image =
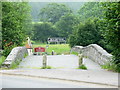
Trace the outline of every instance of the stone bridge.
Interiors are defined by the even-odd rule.
[[[28,54],[28,52],[26,48],[27,47],[17,47],[13,48],[9,55],[7,57],[5,61],[3,62],[2,67],[10,67],[14,61],[14,63],[15,63],[19,62],[23,59],[26,54]]]
[[[89,60],[90,59],[99,64],[102,65],[108,62],[112,59],[112,55],[108,53],[101,47],[96,44],[91,44],[91,45],[84,47],[80,46],[76,46],[71,49],[71,52],[75,52],[82,53],[86,59],[86,56]],[[25,54],[29,53],[28,52],[26,48],[24,47],[15,47],[17,48],[13,48],[13,49],[6,59],[4,63],[1,65],[5,66],[10,67],[13,62],[15,62],[19,61],[24,58]],[[70,67],[71,65],[71,67],[74,66],[73,67],[77,66],[78,62],[78,58],[74,56],[66,55],[68,56],[59,55],[61,56],[48,56],[49,63],[51,63],[51,66],[53,62],[55,67],[57,65],[58,66],[60,67],[61,64],[61,68],[64,63],[64,62],[68,63],[67,62],[71,63],[70,65],[66,64],[67,65]],[[27,60],[24,62],[28,63],[28,67],[32,65],[33,65],[34,68],[36,64],[37,67],[41,66],[42,62],[42,56],[37,56],[31,55],[30,57],[26,57],[28,58],[24,60]],[[23,66],[27,65],[26,64],[25,65],[23,61],[22,64],[23,62]],[[76,63],[73,66],[72,64],[72,63]],[[57,63],[58,62],[60,63]],[[56,62],[56,65],[55,64]]]
[[[99,45],[95,44],[91,44],[85,47],[81,46],[76,46],[71,49],[71,52],[76,52],[81,53],[86,57],[101,65],[103,65],[107,63],[112,60],[112,55],[110,54],[101,47]]]

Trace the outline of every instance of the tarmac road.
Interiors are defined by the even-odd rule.
[[[77,68],[78,66],[78,57],[74,55],[48,55],[47,58],[47,65],[50,66],[54,67],[55,68]],[[43,66],[42,65],[43,56],[37,55],[32,55],[28,57],[27,57],[23,60],[22,61],[19,66],[19,69],[24,69],[33,68],[31,69],[35,68],[39,68]]]
[[[68,82],[64,81],[64,82],[59,80],[45,79],[39,78],[25,77],[17,76],[5,75],[0,78],[1,80],[2,78],[2,85],[0,85],[1,86],[3,87],[1,88],[86,88],[88,87],[78,84],[76,84],[72,82]]]

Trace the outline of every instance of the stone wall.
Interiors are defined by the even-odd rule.
[[[101,65],[103,65],[108,62],[112,59],[112,55],[110,54],[101,47],[99,45],[95,44],[91,44],[85,47],[80,46],[76,46],[71,49],[72,53],[73,51],[76,52],[81,53],[88,58]]]
[[[21,61],[19,60],[23,59],[25,54],[28,54],[26,47],[16,47],[14,48],[13,48],[9,55],[7,57],[5,61],[3,62],[2,67],[10,67],[13,62],[16,62],[14,63]]]

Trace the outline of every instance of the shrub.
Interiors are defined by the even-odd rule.
[[[13,48],[17,46],[14,44],[15,45],[8,46],[4,46],[4,49],[2,55],[6,57],[7,57]]]

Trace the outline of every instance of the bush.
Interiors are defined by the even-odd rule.
[[[15,45],[8,46],[4,46],[4,49],[2,55],[3,53],[3,56],[7,57],[13,48],[17,46],[14,44]]]

